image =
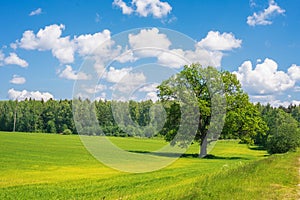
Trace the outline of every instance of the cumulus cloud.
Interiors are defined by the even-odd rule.
[[[76,52],[81,58],[88,59],[94,62],[94,67],[100,76],[104,73],[106,64],[106,62],[110,61],[116,58],[120,55],[122,51],[122,47],[114,44],[116,43],[111,39],[111,32],[106,29],[101,32],[99,32],[92,34],[84,34],[71,38],[70,36],[62,37],[62,32],[66,27],[62,24],[58,25],[54,24],[41,29],[36,33],[31,30],[25,31],[21,39],[11,45],[28,50],[33,50],[44,51],[48,50],[51,51],[53,56],[59,60],[61,64],[69,64],[74,62],[74,57]],[[131,61],[136,58],[129,58],[128,56],[120,57],[118,61]]]
[[[8,95],[9,99],[18,100],[22,101],[23,100],[31,98],[32,99],[38,100],[42,100],[42,99],[46,101],[54,98],[53,95],[47,92],[33,91],[21,90],[23,91],[18,91],[12,88],[8,91]]]
[[[121,62],[119,63],[133,62],[137,60],[138,59],[134,54],[132,49],[128,49],[127,46],[124,51],[118,56],[115,58],[113,59],[116,61]]]
[[[280,106],[287,107],[292,104],[293,105],[300,105],[300,101],[295,100],[289,101],[273,100],[274,101],[270,101],[270,105],[272,105],[274,107],[278,107]]]
[[[226,32],[221,34],[219,31],[209,31],[206,37],[199,42],[198,41],[198,46],[201,48],[213,51],[223,51],[232,50],[232,49],[241,47],[242,40],[238,39],[236,39],[234,35],[231,33],[226,33]]]
[[[140,16],[143,17],[147,17],[152,15],[155,18],[161,18],[167,15],[171,12],[172,8],[169,3],[160,1],[161,0],[133,0],[131,1],[129,6],[122,0],[114,0],[113,5],[117,7],[121,8],[123,14],[129,15],[133,13],[135,13]]]
[[[128,38],[131,49],[133,49],[136,56],[141,57],[155,57],[163,50],[168,50],[171,44],[171,42],[165,34],[159,33],[159,31],[156,27],[151,29],[143,29],[137,34],[129,34]]]
[[[108,82],[114,83],[118,83],[120,82],[124,83],[128,81],[130,82],[132,81],[136,81],[138,82],[142,80],[143,81],[146,79],[143,73],[135,73],[130,71],[134,70],[132,68],[128,68],[116,69],[114,67],[110,67],[109,69],[104,76]]]
[[[127,93],[131,92],[136,89],[141,85],[145,84],[146,79],[145,75],[141,72],[132,72],[133,68],[129,68],[115,69],[114,67],[110,67],[108,71],[105,73],[104,77],[108,82],[115,83],[110,89],[120,91],[118,92],[129,94]]]
[[[182,66],[185,64],[195,63],[199,63],[203,66],[209,66],[220,67],[222,59],[224,55],[223,51],[227,51],[232,50],[235,48],[240,48],[241,46],[242,40],[238,39],[231,33],[221,33],[217,31],[210,31],[205,38],[196,43],[195,50],[191,50],[173,49],[162,53],[158,55],[158,63],[169,66],[174,68]]]
[[[86,80],[91,79],[89,78],[91,77],[86,74],[82,72],[78,72],[74,71],[70,65],[66,65],[66,68],[62,71],[58,73],[60,78],[63,78],[71,80]]]
[[[264,105],[269,104],[274,107],[278,107],[280,106],[287,107],[291,104],[295,105],[299,105],[300,103],[300,101],[296,100],[279,100],[277,96],[275,95],[267,95],[263,96],[259,95],[251,95],[250,98],[252,102],[257,103],[259,102]],[[290,96],[289,97],[290,99]]]
[[[238,39],[231,33],[221,33],[217,31],[210,31],[205,38],[196,43],[194,50],[172,49],[170,48],[172,44],[168,38],[166,34],[160,33],[156,27],[151,29],[145,29],[141,30],[138,34],[129,34],[129,42],[130,46],[134,51],[134,56],[139,58],[144,57],[156,57],[159,64],[173,68],[179,68],[186,64],[194,63],[198,62],[204,66],[211,66],[218,67],[221,65],[221,61],[224,55],[223,51],[228,51],[237,48],[241,47],[242,40]]]
[[[189,57],[189,59],[191,59],[190,54],[181,49],[174,49],[167,51],[163,51],[158,54],[157,58],[158,64],[170,67],[171,68],[179,68],[183,66],[183,65],[190,64],[190,60],[188,60],[187,57]]]
[[[294,64],[288,69],[288,73],[291,78],[296,81],[299,81],[300,79],[300,66],[298,66]]]
[[[83,56],[88,55],[94,54],[101,49],[98,48],[105,48],[101,45],[105,42],[110,45],[109,41],[111,37],[111,34],[109,30],[106,29],[101,32],[100,32],[93,34],[85,34],[74,38],[74,42],[76,43],[78,53]]]
[[[74,38],[74,42],[76,46],[76,51],[81,57],[86,58],[94,62],[94,68],[99,76],[102,76],[105,71],[105,68],[108,62],[115,60],[122,62],[132,61],[133,58],[130,58],[130,55],[128,54],[121,55],[122,47],[118,45],[113,41],[111,37],[111,32],[106,29],[101,32],[96,33],[92,34],[85,34]]]
[[[134,12],[133,8],[130,8],[132,7],[126,5],[126,3],[121,0],[114,0],[113,5],[117,7],[121,8],[123,14],[129,15],[133,13]]]
[[[145,99],[143,100],[152,100],[154,102],[158,101],[159,99],[156,92],[148,92],[146,95]]]
[[[257,13],[255,11],[252,16],[248,16],[247,19],[247,24],[251,26],[262,25],[268,25],[272,24],[272,21],[270,19],[274,16],[279,15],[285,13],[285,10],[278,6],[276,2],[274,0],[270,0],[268,8],[267,8],[262,11]]]
[[[13,77],[10,81],[10,83],[15,84],[23,84],[27,81],[26,80],[25,78],[18,75],[13,75]]]
[[[58,25],[57,24],[53,24],[53,25],[46,26],[44,29],[40,29],[36,35],[32,30],[28,30],[24,32],[22,37],[19,42],[18,40],[17,42],[19,46],[20,47],[24,49],[31,50],[38,50],[40,51],[51,50],[54,57],[55,57],[62,63],[72,63],[74,60],[74,53],[75,49],[73,41],[71,41],[69,36],[65,37],[61,37],[62,33],[62,32],[65,28],[66,27],[62,24]]]
[[[273,94],[277,92],[281,92],[293,87],[295,85],[295,81],[286,73],[282,71],[278,71],[278,65],[273,59],[266,58],[263,63],[257,64],[254,70],[250,61],[245,61],[239,68],[237,72],[234,72],[241,83],[244,89],[248,92],[253,95],[257,94],[264,95]]]
[[[0,56],[0,62],[2,59],[3,63],[3,64],[8,65],[17,65],[21,67],[27,67],[28,65],[28,64],[25,60],[20,58],[16,53],[10,53],[8,57],[4,58],[4,54],[2,53]]]
[[[105,71],[105,67],[109,61],[115,60],[121,63],[132,62],[145,57],[152,57],[157,58],[158,64],[173,68],[179,68],[184,65],[193,62],[197,62],[205,66],[209,66],[220,67],[222,59],[224,55],[223,51],[228,51],[241,46],[242,40],[238,39],[231,33],[221,33],[217,31],[210,31],[205,38],[196,43],[194,50],[172,49],[172,43],[166,34],[160,32],[158,28],[144,29],[137,33],[128,35],[128,46],[122,47],[116,44],[111,37],[111,32],[106,29],[101,32],[76,36],[72,39],[68,36],[62,38],[62,32],[66,26],[54,24],[39,30],[36,34],[31,30],[25,31],[21,39],[16,41],[17,46],[24,49],[44,51],[51,50],[53,55],[63,64],[73,62],[75,53],[77,53],[83,58],[92,58],[95,62],[94,67],[100,77]]]
[[[196,47],[195,51],[186,51],[185,56],[191,63],[199,63],[204,67],[211,66],[215,67],[219,67],[221,66],[221,62],[224,54],[220,51],[211,51],[197,47]]]
[[[267,58],[262,62],[258,62],[253,68],[251,61],[246,61],[239,67],[238,71],[234,72],[242,85],[243,89],[248,93],[252,102],[259,102],[263,104],[271,103],[270,104],[275,107],[282,106],[287,106],[291,104],[299,104],[300,102],[296,99],[297,97],[293,95],[299,93],[299,88],[298,84],[300,80],[300,66],[293,64],[288,68],[286,72],[278,70],[278,64],[272,59]]]
[[[85,91],[90,94],[93,94],[101,92],[107,89],[107,86],[102,84],[99,84],[94,87],[95,88],[86,87]]]
[[[143,92],[156,92],[158,90],[157,87],[159,84],[157,83],[151,83],[153,84],[148,84],[141,87],[138,91]]]
[[[153,84],[148,84],[141,87],[138,91],[141,92],[146,92],[146,94],[144,100],[153,100],[151,101],[155,102],[159,99],[157,95],[157,90],[158,92],[157,86],[160,84],[156,83],[151,83]]]
[[[43,9],[39,8],[35,10],[31,12],[30,12],[29,16],[39,15],[42,14],[42,10]]]

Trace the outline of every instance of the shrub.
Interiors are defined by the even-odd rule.
[[[299,148],[300,143],[299,136],[299,131],[297,127],[293,126],[290,124],[284,124],[280,126],[279,126],[276,134],[275,134],[268,139],[267,144],[267,149],[268,153],[272,154],[277,153],[285,153],[289,151],[295,151],[298,146]]]
[[[66,128],[63,132],[63,135],[71,135],[72,133],[72,131],[71,130],[67,128],[67,130]]]

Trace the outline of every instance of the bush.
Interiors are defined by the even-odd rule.
[[[67,130],[66,128],[63,132],[63,135],[71,135],[72,133],[72,131],[71,130],[67,128]]]
[[[298,146],[299,148],[300,143],[299,136],[299,131],[297,127],[292,126],[288,124],[284,124],[279,127],[278,128],[278,132],[269,138],[267,142],[267,149],[268,153],[272,154],[279,153],[285,153],[289,151],[295,151]]]

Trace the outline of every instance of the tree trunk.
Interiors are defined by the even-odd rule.
[[[200,149],[199,157],[202,158],[206,156],[207,154],[207,137],[205,134],[205,137],[201,140]]]

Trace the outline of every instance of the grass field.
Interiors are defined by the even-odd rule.
[[[216,156],[211,159],[199,159],[192,156],[182,157],[170,166],[154,172],[135,174],[126,173],[108,168],[93,158],[83,146],[78,136],[68,136],[49,134],[17,133],[10,133],[0,132],[0,199],[298,199],[297,192],[299,180],[298,172],[299,164],[298,160],[299,152],[270,156],[263,150],[249,149],[246,145],[238,144],[238,141],[219,141],[211,153]],[[115,144],[129,151],[152,151],[166,143],[161,139],[110,138]],[[195,144],[188,151],[188,156],[198,152],[198,148]]]

